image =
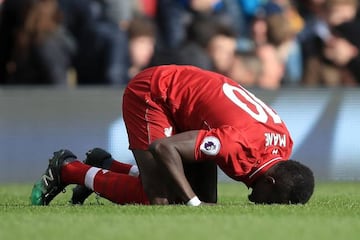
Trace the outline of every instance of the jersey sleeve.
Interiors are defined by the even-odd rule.
[[[240,131],[230,126],[224,126],[224,127],[208,130],[200,130],[200,131],[197,137],[195,149],[195,159],[198,161],[215,161],[220,168],[230,177],[237,180],[249,172],[250,172],[253,166],[256,163],[257,153],[247,146],[251,146],[242,135]]]
[[[213,159],[214,160],[218,158],[223,156],[226,151],[227,153],[228,143],[228,137],[230,133],[231,127],[226,127],[224,128],[219,128],[208,130],[200,130],[198,135],[195,146],[195,159],[198,161],[204,161]]]

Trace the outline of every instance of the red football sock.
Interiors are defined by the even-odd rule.
[[[84,185],[85,178],[87,171],[92,167],[83,163],[79,161],[75,161],[69,163],[62,167],[61,172],[61,182],[67,184],[75,184]]]
[[[90,176],[94,174],[95,170],[93,168],[89,170],[85,180],[86,186],[91,188],[91,184],[93,185],[93,190],[98,193],[103,197],[115,203],[122,204],[149,204],[148,199],[143,189],[140,178],[131,176],[125,174],[121,174],[105,170],[100,170],[96,172],[94,177]],[[91,179],[93,179],[92,184]]]
[[[140,178],[127,175],[128,174],[121,174],[87,165],[79,161],[74,161],[62,167],[61,178],[62,183],[67,184],[77,184],[84,185],[89,188],[98,193],[103,197],[115,203],[122,204],[131,204],[135,203],[140,204],[150,204],[143,189]]]
[[[109,170],[118,173],[127,174],[135,177],[139,176],[139,171],[136,165],[133,165],[124,163],[114,160],[112,160],[110,166]]]

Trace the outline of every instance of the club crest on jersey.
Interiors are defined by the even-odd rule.
[[[209,136],[204,138],[200,146],[200,149],[204,154],[213,156],[218,154],[218,153],[220,150],[221,145],[219,139],[215,137],[211,136]]]

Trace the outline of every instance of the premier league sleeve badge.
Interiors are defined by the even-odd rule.
[[[200,150],[205,154],[207,155],[214,156],[218,154],[220,150],[221,146],[220,142],[218,138],[213,136],[209,136],[204,138],[200,146]]]

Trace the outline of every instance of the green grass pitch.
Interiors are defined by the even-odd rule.
[[[91,196],[83,206],[72,206],[68,204],[71,193],[71,186],[67,187],[67,192],[58,196],[49,206],[39,207],[29,205],[30,184],[0,184],[0,240],[14,239],[18,240],[27,239],[33,240],[70,239],[84,240],[89,239],[136,239],[140,240],[155,239],[182,240],[232,239],[245,240],[260,239],[258,240],[301,239],[308,240],[317,239],[356,240],[360,239],[360,182],[333,182],[329,183],[317,183],[314,195],[308,204],[304,205],[285,206],[281,205],[253,205],[246,200],[248,191],[243,184],[229,183],[219,183],[219,204],[212,206],[193,207],[179,206],[138,206],[134,205],[120,206]]]

